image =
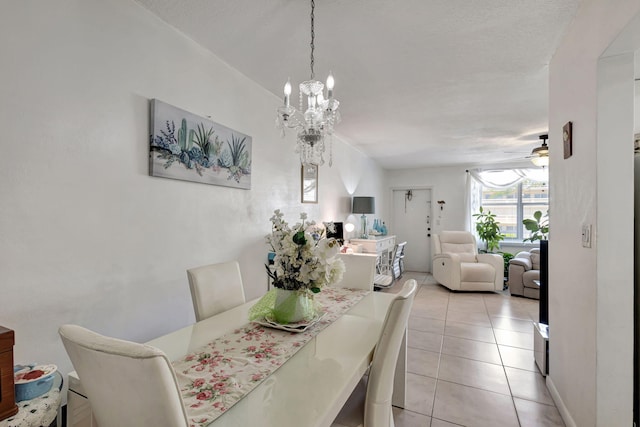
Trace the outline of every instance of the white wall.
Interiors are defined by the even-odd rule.
[[[334,140],[334,166],[320,168],[320,204],[300,204],[300,168],[291,134],[283,141],[272,122],[280,100],[135,3],[128,0],[29,0],[4,3],[0,20],[0,112],[1,145],[0,166],[0,325],[16,330],[15,363],[35,361],[57,364],[64,374],[72,369],[56,331],[60,324],[76,323],[109,335],[142,342],[194,322],[185,268],[232,259],[240,260],[247,298],[257,297],[267,289],[264,268],[267,248],[262,237],[270,231],[269,219],[273,210],[280,207],[293,222],[303,210],[316,220],[345,220],[350,212],[350,195],[374,195],[384,207],[383,171],[370,159],[338,139]],[[148,101],[154,97],[249,135],[253,138],[252,190],[244,190],[165,179],[148,176]]]
[[[632,71],[626,58],[617,64],[598,64],[598,58],[640,9],[640,3],[632,0],[585,0],[550,65],[550,164],[551,228],[549,250],[549,303],[550,351],[548,385],[568,426],[596,426],[631,425],[632,414],[633,278],[633,199],[632,128],[629,124],[632,117],[628,109],[633,100]],[[573,121],[573,156],[565,160],[563,156],[561,130],[566,121]],[[583,248],[581,244],[581,227],[584,223],[594,225],[593,248]],[[620,91],[615,82],[626,74],[628,93],[618,104],[615,100]],[[621,122],[627,124],[617,129],[610,127]],[[607,104],[598,106],[598,98]]]

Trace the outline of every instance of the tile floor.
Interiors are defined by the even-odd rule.
[[[406,272],[387,292],[397,292],[407,279],[416,279],[419,285],[409,321],[408,352],[407,404],[404,410],[394,408],[395,427],[414,427],[487,426],[514,427],[565,426],[545,384],[545,380],[536,367],[533,355],[533,328],[531,322],[538,317],[538,301],[510,296],[508,291],[493,293],[487,292],[455,293],[436,283],[430,274]]]

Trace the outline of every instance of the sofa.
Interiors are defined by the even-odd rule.
[[[540,298],[540,286],[533,281],[540,281],[540,248],[535,248],[528,251],[523,251],[518,253],[509,261],[508,274],[508,285],[511,295],[522,296],[536,299]]]
[[[436,281],[451,290],[460,291],[502,291],[504,284],[504,261],[502,255],[489,253],[478,253],[476,240],[474,235],[465,231],[443,231],[432,236],[432,247],[433,275]]]

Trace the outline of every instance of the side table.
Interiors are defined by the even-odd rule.
[[[395,235],[385,236],[374,236],[367,239],[350,239],[350,243],[360,245],[364,253],[376,254],[377,258],[376,273],[374,277],[374,290],[391,286],[393,282],[393,269],[392,265],[393,253],[396,238]]]
[[[0,422],[0,427],[40,427],[45,426],[50,427],[55,425],[60,407],[61,403],[61,392],[63,381],[62,375],[57,370],[54,374],[55,378],[51,389],[46,393],[40,396],[30,400],[25,400],[17,403],[19,410],[17,414]]]
[[[541,323],[533,322],[534,336],[534,360],[542,376],[547,376],[549,372],[548,356],[549,354],[549,326]]]

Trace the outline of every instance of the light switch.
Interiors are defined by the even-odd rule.
[[[582,246],[586,248],[591,248],[591,225],[589,224],[587,225],[583,225],[582,228]]]

